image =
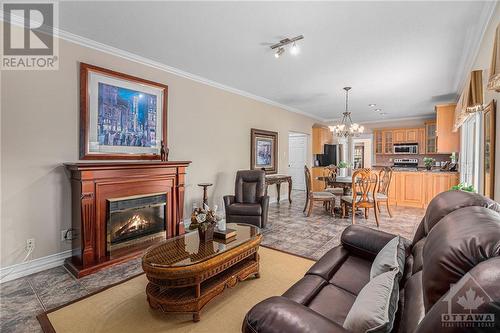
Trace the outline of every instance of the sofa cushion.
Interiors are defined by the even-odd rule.
[[[298,303],[306,305],[310,302],[311,299],[315,297],[324,286],[328,284],[326,280],[319,276],[315,275],[306,275],[296,283],[283,294],[283,296]]]
[[[399,281],[400,274],[398,270],[394,270],[383,273],[373,278],[361,291],[357,297],[343,324],[344,328],[354,332],[390,332],[393,327],[399,296]]]
[[[308,305],[309,308],[336,323],[342,325],[351,307],[355,301],[356,296],[342,289],[331,284],[324,286],[321,290],[311,301]]]
[[[343,264],[349,256],[349,252],[345,248],[341,246],[337,246],[330,250],[324,255],[308,270],[306,274],[312,274],[320,276],[324,279],[329,280],[333,275]]]
[[[370,280],[377,276],[390,270],[397,269],[402,275],[404,270],[405,260],[405,247],[402,238],[397,236],[387,243],[377,255],[374,260],[371,266],[370,275]]]
[[[228,207],[229,213],[231,215],[237,215],[254,216],[258,216],[262,215],[262,208],[260,204],[248,204],[234,203]]]
[[[358,295],[362,288],[369,282],[370,278],[370,274],[371,262],[367,260],[360,257],[351,255],[346,260],[342,266],[335,272],[329,282],[334,285],[343,289],[355,295]]]
[[[401,314],[399,332],[414,332],[418,325],[425,315],[425,311],[423,299],[422,280],[422,271],[420,271],[409,278],[405,285],[404,292],[404,299]]]

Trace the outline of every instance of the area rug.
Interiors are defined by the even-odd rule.
[[[192,322],[192,315],[163,314],[150,308],[147,302],[145,291],[147,280],[144,274],[104,290],[38,316],[40,322],[45,333],[50,332],[118,332],[122,333],[133,332],[167,332],[172,333],[205,332],[209,333],[218,332],[240,332],[243,319],[247,311],[257,303],[271,296],[280,295],[301,278],[314,262],[310,260],[271,249],[261,247],[259,251],[261,258],[260,279],[251,278],[238,284],[234,288],[228,289],[207,304],[201,311],[201,320],[196,323]]]

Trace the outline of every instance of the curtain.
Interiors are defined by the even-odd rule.
[[[464,90],[461,94],[455,110],[454,131],[457,131],[467,119],[470,114],[477,112],[482,110],[484,106],[483,103],[482,72],[482,70],[476,70],[471,72]]]
[[[500,23],[498,27],[497,27],[494,41],[492,58],[491,63],[490,70],[490,74],[487,86],[487,89],[492,90],[500,91]]]

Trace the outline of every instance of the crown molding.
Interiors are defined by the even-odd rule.
[[[455,87],[457,94],[457,100],[466,84],[469,74],[473,69],[474,63],[479,53],[480,47],[487,29],[491,21],[497,5],[497,1],[487,1],[485,3],[479,19],[480,24],[478,29],[474,33],[470,34],[464,45],[465,48],[464,53],[455,81]]]
[[[296,108],[291,107],[269,99],[235,88],[231,87],[195,74],[190,73],[182,70],[130,52],[105,44],[59,29],[55,29],[57,37],[66,41],[82,46],[86,47],[109,54],[150,67],[181,77],[235,94],[254,100],[311,118],[312,119],[320,121],[326,121],[322,118],[311,114]]]
[[[386,118],[378,120],[368,121],[358,121],[356,122],[362,125],[371,124],[402,121],[419,120],[427,120],[432,119],[435,117],[432,115],[426,115],[412,117],[392,118]],[[327,123],[331,123],[339,120],[337,119],[330,119],[326,120]]]

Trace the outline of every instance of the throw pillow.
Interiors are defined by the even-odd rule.
[[[366,284],[357,297],[344,322],[343,327],[346,329],[356,333],[368,332],[385,333],[392,330],[398,305],[399,295],[399,271],[395,269],[376,276]]]
[[[405,249],[404,245],[403,238],[397,236],[387,243],[377,255],[372,264],[370,272],[370,279],[372,279],[380,274],[397,268],[402,277],[404,269],[405,261]]]

